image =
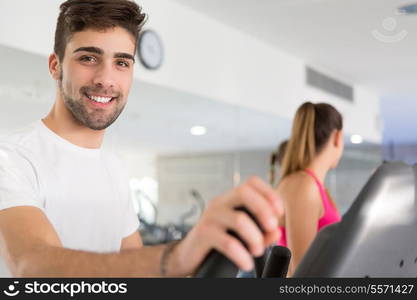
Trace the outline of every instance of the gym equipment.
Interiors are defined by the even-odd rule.
[[[156,219],[158,215],[158,210],[148,195],[139,189],[135,191],[135,197],[137,197],[139,206],[139,212],[138,216],[140,223],[139,229],[144,245],[157,245],[163,243],[167,243],[173,240],[178,240],[184,238],[191,229],[193,225],[186,224],[187,219],[200,216],[204,210],[205,206],[205,202],[201,195],[197,190],[193,189],[189,190],[192,197],[193,203],[189,210],[187,211],[179,217],[179,222],[174,223],[170,223],[164,226],[156,224]],[[142,208],[145,202],[149,203],[153,210],[154,219],[151,223],[143,214],[142,211],[144,211]]]
[[[417,273],[417,208],[416,199],[417,165],[412,166],[399,162],[389,162],[381,165],[370,178],[359,194],[351,207],[343,217],[341,222],[324,228],[317,236],[295,272],[293,277],[415,277]]]
[[[415,277],[417,273],[417,203],[416,199],[417,177],[417,164],[413,166],[407,165],[402,162],[385,162],[374,172],[359,194],[349,210],[343,217],[342,221],[326,227],[320,231],[294,273],[294,277]],[[207,258],[200,270],[199,277],[232,277],[236,267],[224,257],[217,253],[216,259]],[[285,264],[289,262],[289,257],[284,254],[285,250],[274,250],[282,251],[280,263],[274,263],[271,254],[266,263],[264,270],[265,277],[276,275],[285,277]],[[211,272],[205,273],[204,269],[209,263]]]
[[[196,273],[195,277],[200,278],[215,278],[219,277],[224,278],[236,278],[239,270],[237,266],[222,254],[215,250],[211,250],[203,262],[198,269]],[[261,274],[266,260],[267,253],[264,253],[261,257],[254,258],[256,274]],[[248,214],[261,230],[261,227],[254,216],[244,207],[240,207],[236,210],[241,210]],[[231,231],[229,231],[230,234],[237,238],[240,242],[246,246],[244,241],[235,233]]]
[[[271,250],[261,276],[257,276],[258,279],[260,277],[265,278],[286,278],[291,257],[291,253],[289,249],[285,247],[281,246],[274,246]]]
[[[192,217],[196,216],[201,217],[201,216],[205,209],[205,202],[203,198],[199,192],[195,189],[191,189],[190,191],[190,195],[191,195],[194,202],[189,210],[187,211],[179,217],[181,226],[185,229],[187,227],[186,222],[186,220]]]

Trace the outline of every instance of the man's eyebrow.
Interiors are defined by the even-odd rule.
[[[116,58],[123,58],[133,60],[131,61],[135,62],[135,59],[133,55],[126,53],[117,53],[113,56]]]
[[[82,51],[95,53],[101,55],[103,54],[103,50],[97,47],[93,47],[92,46],[88,47],[82,47],[78,48],[72,52],[74,53]]]
[[[95,53],[101,55],[105,54],[103,53],[105,52],[101,49],[97,47],[90,46],[88,47],[80,47],[73,51],[73,53],[84,51],[87,52]],[[123,58],[133,60],[131,61],[135,62],[135,60],[134,56],[128,53],[120,52],[116,53],[115,53],[114,57],[117,58]]]

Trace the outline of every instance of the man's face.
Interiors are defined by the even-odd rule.
[[[120,26],[100,31],[89,29],[74,34],[67,44],[61,70],[61,79],[59,83],[65,106],[72,114],[76,121],[91,129],[98,130],[105,129],[114,122],[123,110],[126,103],[133,76],[133,71],[135,44],[133,36]]]

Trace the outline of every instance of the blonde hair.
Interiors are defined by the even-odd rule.
[[[289,140],[284,140],[278,147],[277,151],[276,151],[272,153],[271,152],[270,161],[269,181],[272,186],[275,184],[276,178],[276,174],[275,170],[276,164],[280,166],[282,165],[282,161],[287,147],[288,141]]]
[[[283,157],[280,174],[281,179],[295,172],[303,170],[309,165],[314,158],[323,148],[329,139],[334,130],[341,130],[343,125],[342,117],[338,111],[331,105],[324,103],[314,104],[310,102],[305,102],[297,110],[293,123],[291,135]]]

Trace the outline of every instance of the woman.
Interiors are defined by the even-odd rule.
[[[314,104],[310,102],[306,102],[298,108],[294,121],[291,136],[286,147],[282,161],[279,184],[276,189],[284,203],[284,212],[280,226],[282,236],[278,244],[290,248],[292,255],[288,275],[291,277],[319,230],[328,225],[340,221],[340,215],[333,200],[329,197],[323,184],[329,170],[336,167],[341,157],[343,150],[342,116],[333,106],[324,103]]]
[[[284,155],[288,142],[288,140],[283,140],[278,147],[277,151],[272,153],[270,159],[270,164],[269,181],[272,186],[276,185],[275,184],[276,179],[275,170],[276,165],[281,166]]]

